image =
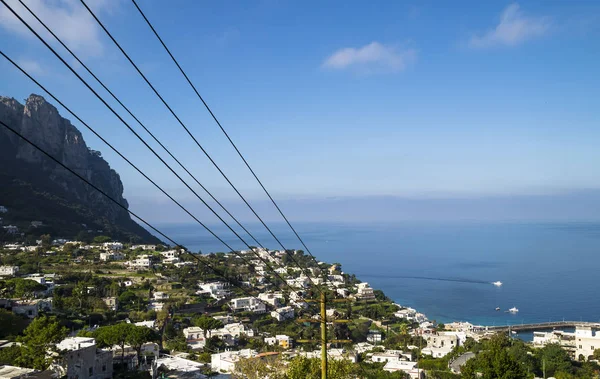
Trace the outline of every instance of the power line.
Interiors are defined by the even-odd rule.
[[[180,165],[184,170],[218,205],[262,248],[266,249],[222,204],[222,203],[218,201],[212,193],[199,182],[196,178],[171,152],[168,148],[163,145],[160,141],[117,97],[77,56],[30,8],[21,0],[19,0],[22,6],[50,33],[76,60],[122,107],[126,110],[129,115],[133,117],[142,128],[164,149],[174,161]],[[268,263],[263,261],[272,271],[273,269]],[[251,247],[246,244],[249,248]]]
[[[16,63],[5,54],[4,52],[0,51],[0,54],[35,83],[80,122],[97,137],[108,146],[146,179],[183,210],[206,230],[218,240],[232,252],[242,259],[247,265],[252,265],[246,259],[203,223],[195,216],[169,194],[153,180],[150,178],[111,144],[107,141],[57,98],[35,79],[25,71]],[[282,280],[284,284],[289,286],[294,292],[294,289],[276,272],[274,273]],[[252,250],[261,261],[263,259],[257,253]],[[271,284],[277,287],[277,285],[269,280]]]
[[[287,254],[287,250],[280,240],[275,235],[245,198],[239,191],[208,153],[202,146],[168,104],[125,51],[94,13],[83,0],[79,0],[117,47],[127,59],[170,112],[174,117],[214,166],[225,179],[243,201],[282,248]],[[306,271],[302,269],[300,265],[293,256],[291,253],[289,256],[298,266],[315,286],[317,285],[310,279],[310,275],[306,275]]]
[[[253,250],[249,244],[214,211],[211,206],[195,192],[164,160],[108,103],[62,58],[47,42],[6,3],[5,0],[1,0],[4,5],[50,50],[108,109],[152,152],[197,198],[239,239],[266,265],[269,264],[260,255]],[[226,243],[201,222],[179,203],[169,196],[170,198],[195,220],[214,236],[218,238],[227,248],[234,252],[235,250]],[[36,81],[19,66],[2,52],[0,52],[8,60],[37,84],[56,100],[54,96]],[[160,189],[155,182],[151,180],[134,165],[126,159],[133,167]],[[60,102],[59,103],[79,120],[82,121]],[[277,273],[275,274],[286,284],[288,283]],[[106,143],[116,152],[119,152],[115,149],[103,139],[102,140]],[[122,158],[126,158],[122,154],[118,153]],[[249,262],[242,258],[249,266]],[[167,193],[161,189],[162,193]],[[92,130],[86,123],[85,125]],[[99,136],[95,131],[95,135]]]
[[[1,120],[0,119],[0,124],[39,151],[47,157],[90,186],[108,199],[153,230],[167,240],[176,246],[183,247],[183,246],[139,216],[115,199],[72,169],[67,166],[49,153]],[[197,260],[200,264],[206,267],[221,277],[234,286],[242,290],[242,292],[250,297],[262,301],[250,293],[244,288],[236,283],[236,281],[232,280],[219,270],[203,260],[195,254],[190,253],[187,249],[184,248],[185,253]]]
[[[154,34],[166,51],[186,80],[205,107],[228,140],[244,163],[261,187],[295,235],[312,258],[314,262],[318,264],[316,259],[289,221],[266,188],[263,184],[231,138],[204,99],[196,88],[171,52],[168,48],[151,23],[138,5],[135,0],[131,0]]]

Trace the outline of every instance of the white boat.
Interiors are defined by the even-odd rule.
[[[508,312],[513,313],[517,313],[520,311],[515,307],[513,307],[509,309]]]
[[[500,281],[495,281],[497,282],[493,282],[492,284],[498,287],[502,286],[503,283]]]
[[[500,307],[496,307],[495,309],[496,311],[500,311]]]

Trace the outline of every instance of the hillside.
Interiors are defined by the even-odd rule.
[[[157,239],[130,218],[129,213],[112,202],[85,183],[52,161],[4,127],[0,128],[0,205],[7,208],[8,212],[0,214],[4,226],[9,224],[19,227],[19,231],[32,238],[48,232],[54,237],[73,238],[88,233],[92,236],[100,234],[107,235],[125,242],[141,242],[158,243]],[[22,104],[12,98],[0,96],[0,119],[100,188],[127,208],[129,203],[123,198],[123,186],[119,176],[102,157],[100,153],[88,148],[79,130],[66,119],[60,116],[57,109],[40,96],[32,95]],[[44,226],[32,227],[31,221],[41,221]],[[2,238],[10,240],[5,230]]]

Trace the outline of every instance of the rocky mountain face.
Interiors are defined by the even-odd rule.
[[[25,141],[0,124],[0,172],[1,176],[0,204],[13,209],[16,215],[20,214],[18,193],[14,193],[18,188],[37,198],[33,202],[42,204],[57,200],[74,214],[64,215],[74,223],[95,230],[101,229],[110,231],[114,237],[156,242],[155,238],[133,221],[125,210],[119,207],[97,191],[51,160]],[[129,203],[123,198],[123,186],[119,176],[101,156],[100,152],[89,149],[78,129],[68,120],[60,116],[57,109],[40,96],[31,94],[24,105],[13,98],[0,96],[0,119],[105,192],[127,208]],[[56,223],[57,215],[45,214],[42,208],[36,216],[36,209],[25,209],[24,213],[29,217],[51,220]],[[75,231],[76,227],[66,228]]]

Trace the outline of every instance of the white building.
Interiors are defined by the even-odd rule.
[[[355,351],[350,351],[345,349],[333,348],[328,350],[328,357],[335,360],[348,360],[353,363],[357,363],[358,355]],[[299,354],[308,358],[321,358],[321,351],[319,350],[308,352],[299,352]]]
[[[0,213],[7,213],[8,211],[8,209],[4,206],[0,206]]]
[[[102,246],[104,250],[122,250],[123,248],[123,244],[119,242],[104,242]]]
[[[235,363],[241,359],[256,357],[257,353],[255,350],[247,349],[237,351],[228,351],[216,354],[211,354],[211,369],[216,372],[227,373],[233,373],[235,369]]]
[[[271,317],[275,319],[280,322],[286,320],[293,319],[295,315],[294,308],[290,306],[286,306],[286,307],[279,308],[271,312]]]
[[[48,312],[52,311],[52,304],[51,299],[37,299],[28,301],[22,300],[13,303],[12,309],[13,313],[18,314],[24,315],[32,319],[38,316],[39,312]]]
[[[217,330],[207,331],[207,338],[217,337],[224,341],[227,346],[235,346],[242,335],[253,337],[254,333],[252,329],[248,328],[241,323],[231,323],[226,325],[222,328]],[[202,328],[195,327],[184,328],[183,333],[189,346],[193,348],[201,348],[205,346],[204,332]]]
[[[410,375],[411,379],[421,379],[425,378],[424,370],[420,370],[416,368],[417,362],[399,361],[388,361],[383,368],[384,371],[393,372],[402,371]]]
[[[266,313],[266,307],[264,303],[260,300],[256,298],[252,297],[245,297],[243,298],[235,298],[230,301],[230,306],[232,310],[237,311],[248,311],[256,313]]]
[[[289,349],[293,347],[293,339],[290,337],[286,335],[277,335],[273,337],[268,337],[264,338],[264,342],[268,345],[277,345],[285,349]]]
[[[118,309],[118,301],[116,297],[104,297],[106,298],[101,298],[110,310],[115,311]]]
[[[153,299],[156,300],[168,300],[169,298],[169,297],[168,293],[163,292],[159,291],[157,291],[153,293]]]
[[[273,306],[276,307],[280,306],[282,303],[283,298],[283,294],[279,292],[275,292],[277,293],[262,293],[258,295],[258,298],[264,302]]]
[[[145,251],[147,250],[152,251],[156,250],[156,245],[132,245],[131,248],[133,250],[137,249],[141,249]]]
[[[310,282],[309,278],[305,276],[300,276],[299,278],[295,278],[287,279],[286,282],[290,287],[297,288],[306,288],[309,286]]]
[[[160,252],[164,259],[171,259],[176,258],[179,256],[179,252],[176,250],[170,250],[168,251]]]
[[[228,289],[228,284],[222,282],[202,283],[202,282],[197,285],[201,288],[196,294],[209,294],[213,298],[217,300],[221,300],[229,296],[230,292]]]
[[[97,349],[94,338],[80,337],[69,337],[56,345],[58,350],[65,351],[63,359],[64,361],[62,365],[63,375],[70,379],[74,378],[83,379],[108,379],[112,378],[113,370],[113,355],[112,351]]]
[[[105,261],[116,261],[125,259],[125,255],[123,253],[117,252],[101,252],[100,255],[100,260]]]
[[[27,378],[31,375],[37,372],[36,370],[32,369],[19,367],[15,366],[5,365],[0,365],[0,379],[16,379]]]
[[[459,346],[459,340],[458,336],[454,333],[450,332],[435,332],[430,334],[423,336],[427,343],[427,347],[435,347],[437,348],[450,347],[450,349],[454,348],[455,346]]]
[[[148,255],[144,255],[140,256],[136,259],[126,262],[126,264],[129,268],[134,269],[150,269],[153,265],[153,263],[151,259]]]
[[[35,228],[43,226],[43,222],[39,221],[31,221],[31,226]]]
[[[374,362],[387,362],[394,361],[392,362],[406,361],[410,361],[411,355],[410,353],[405,354],[400,350],[386,350],[383,352],[372,353],[371,360]]]
[[[367,341],[373,344],[378,345],[376,344],[381,344],[383,340],[383,337],[381,331],[377,330],[369,330],[367,336]]]
[[[156,360],[156,369],[163,367],[169,371],[173,371],[173,373],[168,373],[176,375],[175,377],[183,376],[186,374],[195,373],[199,373],[204,366],[204,364],[194,361],[174,356],[166,356]],[[155,378],[160,376],[156,375]]]
[[[357,284],[357,291],[356,298],[360,300],[371,300],[375,299],[374,291],[373,290],[369,285],[368,283],[364,282],[362,283]]]
[[[18,273],[19,269],[19,266],[0,266],[0,276],[14,276]]]

